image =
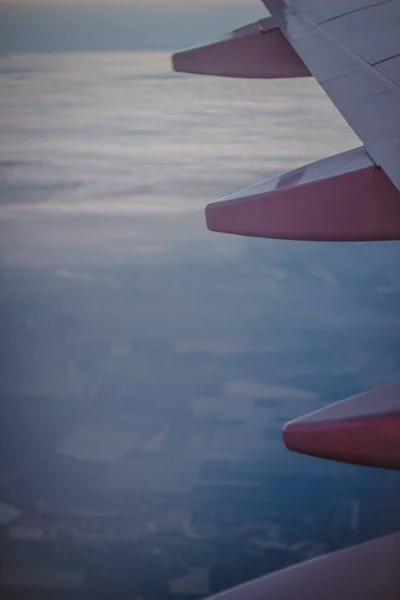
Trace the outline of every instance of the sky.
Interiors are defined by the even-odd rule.
[[[21,52],[111,51],[148,50],[173,50],[220,36],[237,27],[265,16],[265,10],[259,0],[217,0],[213,1],[181,0],[87,0],[80,2],[64,0],[0,0],[0,52],[6,53]]]

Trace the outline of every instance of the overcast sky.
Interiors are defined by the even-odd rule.
[[[88,0],[77,2],[67,0],[0,0],[0,52],[110,51],[129,50],[173,50],[217,37],[238,26],[265,16],[265,11],[260,0]]]

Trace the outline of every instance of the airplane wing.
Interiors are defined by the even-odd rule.
[[[208,45],[176,53],[173,57],[173,66],[176,71],[222,76],[257,78],[278,78],[314,76],[362,141],[363,146],[324,159],[213,202],[206,207],[207,224],[211,230],[248,236],[315,241],[369,241],[400,240],[400,0],[262,0],[272,16],[236,30],[224,39]],[[350,399],[345,402],[347,416],[343,417],[343,407],[333,407],[290,423],[285,430],[284,439],[287,446],[296,451],[348,462],[400,469],[400,396],[398,385],[361,395],[361,401]],[[367,450],[363,445],[368,437],[372,443]],[[375,409],[364,415],[367,404]]]
[[[336,600],[340,599],[363,600],[397,600],[400,596],[400,572],[399,568],[400,532],[379,539],[367,542],[304,562],[221,593],[208,600]]]
[[[335,0],[291,0],[283,2],[264,0],[264,4],[271,11],[276,24],[363,143],[374,162],[382,168],[399,191],[400,189],[400,0]]]
[[[262,0],[272,16],[237,30],[221,41],[174,54],[173,64],[176,71],[231,77],[273,78],[314,76],[361,140],[362,146],[282,175],[212,203],[206,207],[207,224],[210,230],[249,236],[313,241],[367,241],[400,240],[400,0]],[[284,429],[284,442],[289,449],[311,455],[359,464],[400,470],[400,383],[359,395],[291,422]],[[219,600],[260,600],[268,597],[277,600],[347,598],[369,600],[400,598],[399,533],[301,564],[218,595]]]
[[[361,140],[363,147],[325,159],[212,203],[206,209],[207,224],[210,230],[249,236],[300,240],[359,241],[400,240],[400,0],[262,0],[273,16],[236,30],[230,37],[212,44],[177,53],[172,59],[176,71],[223,76],[271,78],[314,76]]]

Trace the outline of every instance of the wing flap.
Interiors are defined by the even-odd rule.
[[[287,424],[284,430],[284,439],[286,447],[296,452],[344,462],[400,470],[400,382],[387,387],[363,393],[309,414]]]
[[[267,18],[261,21],[245,26],[235,31],[227,38],[204,46],[193,48],[174,54],[172,60],[174,70],[179,72],[229,77],[256,78],[281,78],[310,76],[310,72],[282,33],[276,26],[271,18]]]
[[[318,241],[371,241],[400,239],[400,193],[382,169],[377,168],[363,148],[356,148],[285,174],[212,203],[206,207],[206,219],[209,230],[254,237]]]

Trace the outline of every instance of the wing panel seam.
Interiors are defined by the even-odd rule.
[[[361,12],[375,6],[380,5],[381,5],[393,2],[395,0],[381,0],[383,1],[378,1],[372,2],[372,3],[362,7],[351,10],[329,18],[322,21],[314,21],[320,25],[323,25],[330,22],[341,18],[354,13]]]
[[[400,53],[396,53],[396,54],[390,56],[386,58],[371,64],[371,66],[375,67],[378,65],[380,65],[390,60],[399,56],[400,56]]]

